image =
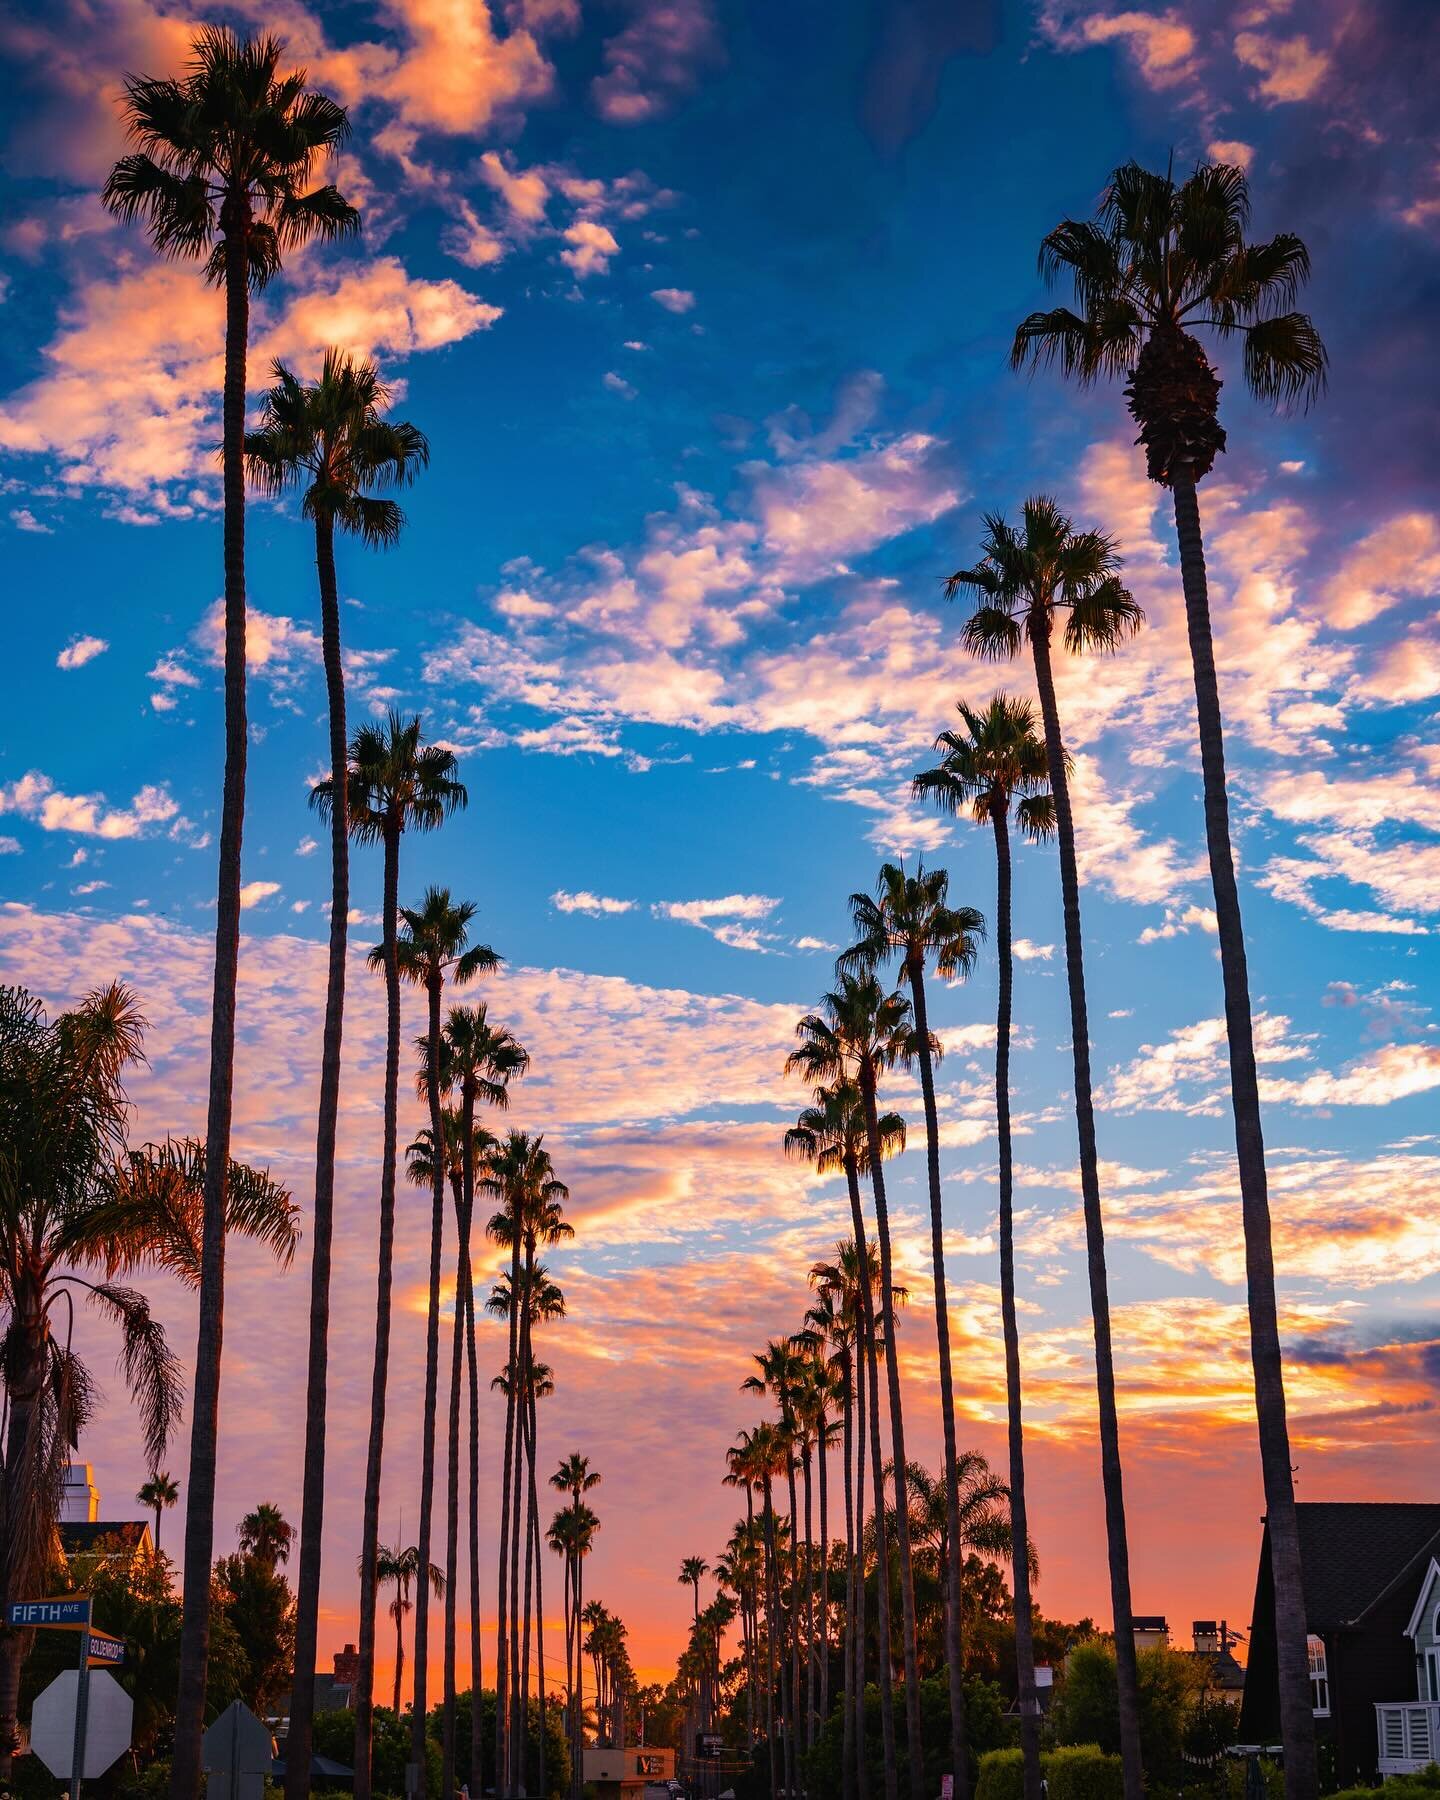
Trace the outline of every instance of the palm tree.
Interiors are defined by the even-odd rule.
[[[875,1321],[874,1284],[859,1277],[860,1269],[870,1269],[872,1258],[860,1198],[859,1175],[869,1169],[871,1138],[866,1108],[856,1081],[845,1078],[815,1088],[813,1102],[784,1136],[785,1155],[813,1162],[819,1174],[844,1172],[850,1204],[855,1254],[855,1299],[862,1366],[857,1387],[857,1555],[864,1515],[865,1411],[868,1380],[869,1437],[874,1511],[880,1567],[888,1570],[888,1539],[881,1477],[878,1369],[882,1346],[893,1340]],[[882,1761],[886,1800],[896,1800],[898,1777],[894,1739],[889,1581],[877,1582],[878,1669],[881,1697]],[[864,1567],[857,1569],[856,1720],[855,1745],[863,1782],[864,1639]],[[875,1138],[881,1158],[903,1151],[906,1127],[897,1113],[876,1116]],[[906,1291],[887,1282],[888,1302],[882,1302],[882,1311],[893,1324],[893,1307]]]
[[[1314,1796],[1317,1780],[1305,1615],[1275,1289],[1273,1253],[1245,942],[1231,843],[1223,734],[1197,488],[1227,441],[1218,420],[1219,381],[1194,331],[1205,326],[1222,341],[1241,336],[1243,381],[1265,403],[1310,402],[1324,389],[1328,358],[1314,321],[1291,306],[1311,267],[1302,239],[1286,232],[1260,244],[1246,241],[1250,197],[1244,171],[1224,164],[1200,165],[1180,186],[1131,162],[1112,174],[1095,221],[1064,220],[1043,242],[1039,264],[1048,281],[1069,273],[1081,311],[1062,308],[1030,315],[1017,330],[1011,364],[1054,362],[1086,384],[1102,375],[1129,375],[1126,395],[1146,450],[1149,476],[1172,491],[1196,697],[1207,834],[1226,1010],[1259,1438],[1274,1582],[1281,1719],[1287,1792],[1293,1800]]]
[[[5,1146],[0,1195],[0,1310],[8,1315],[5,1332],[6,1418],[0,1476],[0,1602],[35,1594],[58,1553],[56,1530],[64,1465],[98,1402],[97,1388],[75,1345],[77,1296],[110,1320],[120,1333],[120,1364],[150,1467],[158,1469],[183,1404],[182,1372],[145,1295],[127,1281],[147,1269],[172,1275],[193,1290],[201,1284],[207,1163],[204,1146],[192,1139],[129,1146],[126,1076],[143,1061],[144,1020],[133,992],[116,982],[52,1019],[25,989],[0,985],[0,1142]],[[227,1228],[258,1240],[288,1266],[298,1239],[291,1196],[265,1173],[232,1162],[225,1185]],[[19,1632],[0,1637],[0,1778],[7,1778],[25,1642]]]
[[[250,484],[275,499],[299,487],[302,515],[313,523],[329,716],[331,770],[346,768],[348,740],[335,545],[336,530],[357,536],[372,547],[387,548],[399,538],[404,516],[397,502],[370,491],[382,485],[407,485],[428,460],[428,444],[416,427],[381,418],[390,398],[373,364],[327,349],[318,383],[304,384],[278,359],[273,365],[274,384],[265,396],[260,425],[243,440]],[[316,1172],[294,1685],[291,1697],[287,1786],[294,1800],[308,1793],[324,1501],[330,1267],[349,902],[348,779],[329,785],[332,881],[327,984],[317,1124]]]
[[[877,1096],[881,1073],[913,1063],[918,1046],[911,1005],[898,991],[886,996],[874,974],[855,975],[840,969],[837,988],[823,997],[821,1012],[804,1016],[795,1029],[801,1045],[787,1058],[786,1073],[800,1073],[814,1083],[854,1080],[859,1089],[864,1115],[882,1273],[881,1297],[885,1343],[890,1347],[887,1370],[893,1456],[898,1468],[896,1529],[899,1549],[909,1778],[913,1800],[925,1800],[913,1578],[903,1474],[905,1467],[903,1414],[895,1333],[891,1247]]]
[[[103,187],[103,204],[124,221],[143,220],[160,255],[204,260],[206,279],[226,290],[223,416],[225,765],[220,838],[206,1153],[209,1174],[185,1527],[183,1627],[171,1790],[177,1800],[193,1800],[199,1789],[206,1674],[223,1306],[225,1179],[229,1162],[247,733],[243,448],[250,293],[263,289],[280,268],[285,250],[356,233],[360,216],[333,185],[308,187],[317,162],[332,155],[349,133],[347,113],[329,97],[307,88],[304,70],[280,74],[282,43],[268,34],[243,40],[224,27],[206,26],[194,34],[190,70],[181,78],[128,78],[124,111],[128,135],[137,148],[116,163]]]
[[[405,831],[429,832],[469,802],[466,788],[457,778],[454,752],[423,743],[420,718],[406,719],[392,709],[383,728],[369,723],[357,729],[347,754],[346,811],[350,835],[362,843],[380,842],[383,847],[383,941],[369,956],[369,965],[384,972],[387,1016],[383,1141],[378,1230],[376,1323],[362,1528],[358,1673],[354,1693],[355,1728],[355,1800],[369,1800],[378,1573],[374,1573],[379,1541],[379,1517],[391,1326],[401,1013],[397,948],[400,838]],[[331,812],[333,797],[333,775],[314,785],[310,802],[323,817]]]
[[[1014,1259],[1012,1153],[1009,1070],[1013,980],[1009,820],[1012,804],[1024,834],[1033,842],[1045,842],[1055,834],[1055,809],[1048,785],[1048,761],[1031,702],[997,693],[981,713],[958,701],[962,729],[941,732],[935,745],[944,755],[939,767],[917,774],[912,784],[915,797],[930,797],[948,814],[969,810],[978,823],[990,823],[995,837],[997,884],[995,919],[998,971],[995,1077],[999,1186],[999,1233],[1002,1321],[1006,1368],[1011,1507],[1017,1546],[1012,1570],[1025,1800],[1040,1800],[1039,1706],[1035,1688],[1031,1590],[1024,1463],[1023,1416]]]
[[[412,1606],[410,1592],[420,1568],[418,1547],[393,1548],[382,1545],[377,1550],[376,1566],[380,1584],[394,1584],[396,1594],[388,1609],[396,1627],[396,1648],[392,1706],[398,1718],[400,1712],[404,1654],[403,1621]],[[443,1596],[446,1587],[444,1571],[431,1563],[428,1584],[436,1598]]]
[[[731,1473],[743,1479],[747,1489],[747,1506],[752,1488],[759,1486],[762,1500],[761,1514],[763,1533],[766,1630],[765,1722],[771,1794],[779,1792],[780,1772],[775,1725],[776,1663],[781,1624],[778,1571],[777,1533],[773,1494],[773,1478],[785,1469],[789,1455],[783,1428],[771,1421],[763,1421],[751,1430],[743,1433],[727,1455]],[[783,1680],[780,1687],[783,1714],[784,1691]]]
[[[570,1494],[572,1505],[556,1518],[569,1520],[562,1534],[563,1552],[566,1558],[566,1608],[567,1698],[571,1745],[572,1789],[577,1800],[582,1783],[581,1716],[583,1712],[582,1665],[579,1643],[583,1557],[589,1553],[600,1521],[581,1498],[602,1482],[601,1472],[590,1469],[589,1458],[573,1451],[549,1478],[551,1487]]]
[[[255,1561],[273,1573],[280,1564],[288,1564],[295,1531],[274,1503],[265,1502],[258,1505],[240,1520],[237,1537],[240,1554]]]
[[[160,1555],[160,1530],[162,1513],[176,1504],[179,1494],[179,1486],[168,1473],[157,1470],[145,1484],[137,1491],[136,1500],[138,1504],[153,1512],[155,1521],[154,1543],[156,1556]]]
[[[426,991],[429,1012],[423,1063],[417,1078],[417,1093],[429,1103],[431,1145],[445,1145],[441,1108],[441,995],[447,980],[457,987],[497,967],[500,959],[488,945],[469,945],[469,929],[477,909],[471,902],[453,902],[448,888],[427,888],[419,909],[400,908],[401,929],[394,948],[399,975]],[[441,1267],[445,1208],[445,1165],[443,1155],[432,1157],[432,1212],[420,1498],[417,1546],[423,1568],[431,1561]],[[421,1772],[425,1766],[426,1695],[429,1642],[429,1588],[422,1582],[416,1592],[411,1760]]]
[[[939,1162],[939,1131],[925,987],[925,967],[933,955],[938,974],[947,979],[971,972],[985,927],[982,915],[973,908],[948,905],[948,872],[920,868],[908,877],[902,866],[887,863],[880,868],[875,898],[863,893],[851,894],[850,907],[857,942],[840,959],[841,968],[870,972],[898,953],[901,979],[910,989],[926,1126],[934,1301],[937,1329],[946,1489],[952,1509],[946,1642],[951,1720],[951,1763],[962,1800],[969,1792],[968,1759],[965,1742],[963,1674],[960,1653],[961,1563],[959,1554],[955,1416],[944,1259],[944,1225]],[[907,1665],[907,1683],[918,1677]]]
[[[699,1596],[700,1582],[709,1571],[709,1565],[702,1556],[688,1556],[682,1560],[678,1577],[679,1585],[692,1587],[693,1607],[693,1627],[698,1630],[700,1617]],[[708,1722],[705,1707],[704,1676],[702,1672],[698,1698],[698,1714],[697,1729],[706,1729]]]
[[[456,1665],[456,1617],[459,1510],[459,1459],[462,1362],[468,1320],[472,1317],[470,1240],[478,1157],[497,1147],[494,1138],[477,1130],[474,1117],[477,1101],[501,1110],[509,1106],[509,1084],[528,1069],[529,1056],[509,1031],[489,1024],[485,1005],[451,1007],[442,1034],[439,1079],[442,1092],[459,1094],[458,1144],[461,1188],[456,1197],[458,1239],[449,1408],[446,1569],[448,1582],[444,1631],[444,1711],[442,1789],[448,1795],[454,1786]],[[478,1521],[471,1515],[471,1542],[478,1538]],[[478,1676],[471,1687],[478,1692]]]
[[[1078,881],[1067,755],[1058,714],[1051,657],[1051,639],[1062,614],[1065,649],[1074,655],[1086,650],[1112,651],[1143,622],[1143,612],[1120,580],[1120,561],[1111,539],[1099,531],[1077,532],[1051,498],[1027,499],[1019,531],[997,515],[986,515],[982,563],[948,577],[946,594],[970,593],[976,600],[962,636],[968,650],[995,659],[1016,656],[1027,639],[1033,655],[1059,849],[1082,1197],[1095,1345],[1102,1471],[1116,1648],[1120,1733],[1126,1800],[1140,1800],[1142,1788],[1137,1677],[1131,1615],[1128,1551],[1114,1379],[1108,1287],[1095,1134]]]
[[[524,1722],[519,1710],[518,1641],[513,1622],[519,1610],[518,1577],[521,1478],[525,1419],[517,1409],[522,1390],[523,1349],[519,1308],[509,1307],[509,1348],[506,1366],[506,1422],[498,1563],[496,1792],[504,1793],[523,1764],[516,1760],[512,1730],[518,1736]],[[500,1201],[500,1209],[487,1224],[488,1236],[512,1250],[508,1294],[512,1298],[522,1293],[521,1251],[531,1255],[543,1236],[558,1220],[569,1189],[556,1178],[542,1138],[512,1131],[492,1158],[483,1191]]]

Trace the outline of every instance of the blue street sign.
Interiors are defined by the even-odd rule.
[[[82,1629],[89,1623],[91,1615],[91,1598],[86,1595],[9,1602],[6,1611],[6,1624],[13,1628],[37,1628]]]
[[[91,1664],[117,1666],[123,1664],[125,1659],[125,1641],[91,1630],[88,1639],[88,1651]]]

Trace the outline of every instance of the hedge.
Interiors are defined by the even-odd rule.
[[[1047,1786],[1048,1800],[1121,1800],[1123,1788],[1121,1759],[1092,1745],[1062,1746],[1041,1754],[1041,1772]],[[975,1800],[1023,1800],[1023,1772],[1022,1751],[1013,1748],[991,1751],[982,1756]]]

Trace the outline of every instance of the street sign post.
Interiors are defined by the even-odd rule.
[[[55,1777],[68,1781],[72,1796],[78,1793],[80,1781],[97,1779],[130,1745],[134,1702],[107,1671],[63,1670],[35,1700],[31,1720],[31,1748]],[[82,1677],[87,1697],[83,1719],[79,1708]]]

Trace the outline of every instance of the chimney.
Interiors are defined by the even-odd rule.
[[[358,1681],[359,1659],[356,1647],[353,1643],[347,1643],[341,1651],[334,1653],[333,1664],[333,1672],[335,1681],[340,1684],[352,1686]]]
[[[93,1523],[100,1518],[100,1493],[94,1484],[92,1465],[71,1463],[65,1466],[60,1509],[60,1523]]]
[[[1215,1621],[1196,1620],[1192,1624],[1193,1646],[1196,1654],[1218,1654],[1221,1649],[1221,1632]]]

